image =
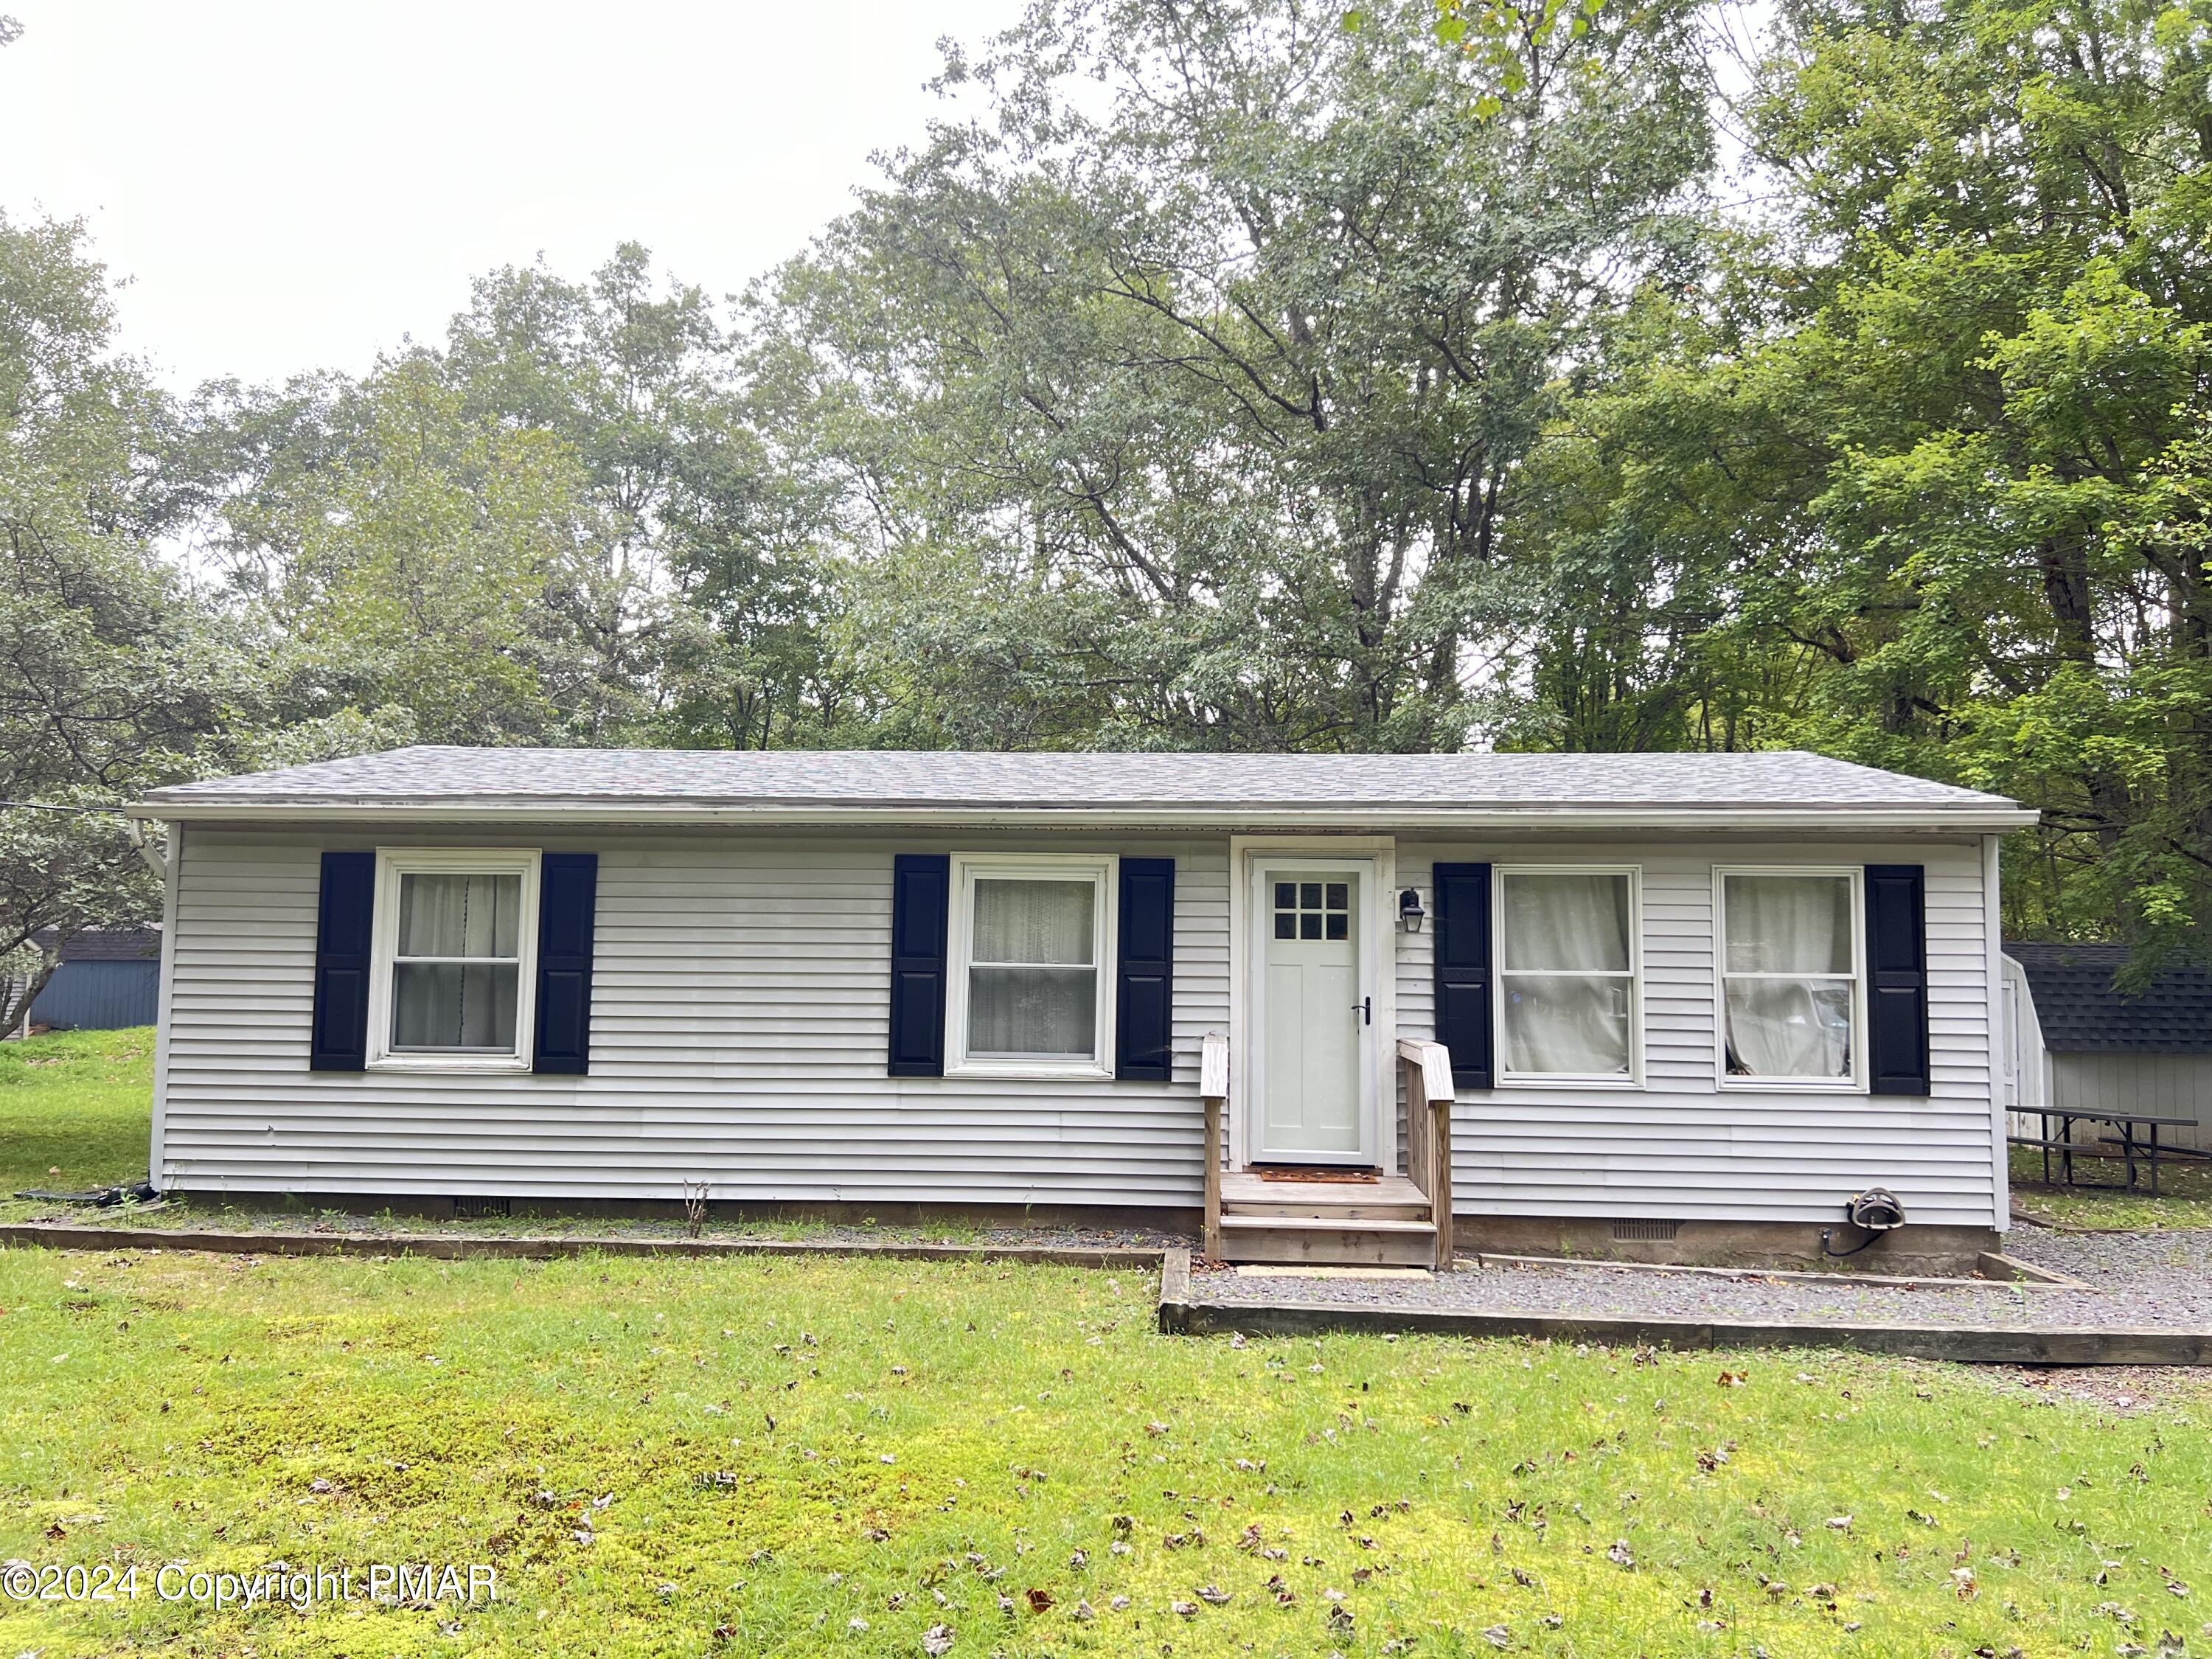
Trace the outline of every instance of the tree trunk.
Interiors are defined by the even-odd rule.
[[[40,951],[39,966],[27,976],[16,975],[0,980],[0,1036],[13,1037],[18,1034],[27,1013],[60,965],[58,942],[52,951]]]

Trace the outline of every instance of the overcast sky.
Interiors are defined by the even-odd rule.
[[[476,273],[543,254],[562,273],[584,275],[623,238],[644,241],[663,265],[718,294],[733,291],[800,246],[871,175],[869,152],[916,141],[939,100],[925,91],[943,34],[973,42],[1017,19],[1022,0],[636,1],[587,6],[571,0],[394,0],[347,7],[298,0],[0,0],[25,33],[0,53],[0,210],[85,217],[121,289],[124,342],[180,388],[219,374],[266,380],[324,365],[358,373],[407,335],[436,338]]]

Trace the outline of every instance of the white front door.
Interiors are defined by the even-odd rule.
[[[1346,860],[1261,861],[1255,869],[1255,977],[1252,1161],[1363,1164],[1373,1162],[1369,1129],[1373,1020],[1372,988],[1366,972],[1371,864]]]

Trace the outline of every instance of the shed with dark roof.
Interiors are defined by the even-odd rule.
[[[2123,991],[2116,982],[2132,957],[2125,945],[2009,942],[2005,946],[2031,997],[2040,1053],[2023,1056],[2022,1065],[2040,1066],[2043,1098],[2052,1109],[2135,1111],[2158,1115],[2193,1117],[2199,1126],[2194,1135],[2183,1131],[2175,1137],[2186,1144],[2212,1145],[2212,969],[2189,962],[2169,966],[2138,991]]]
[[[31,1024],[58,1030],[116,1030],[155,1024],[157,1017],[161,939],[158,927],[88,928],[63,942],[59,966],[29,1010]],[[43,950],[52,945],[52,930],[46,930],[34,940]]]

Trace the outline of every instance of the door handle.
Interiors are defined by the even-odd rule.
[[[1360,1004],[1352,1005],[1352,1012],[1360,1012],[1363,1016],[1363,1024],[1371,1025],[1372,1019],[1371,996],[1364,998]]]

